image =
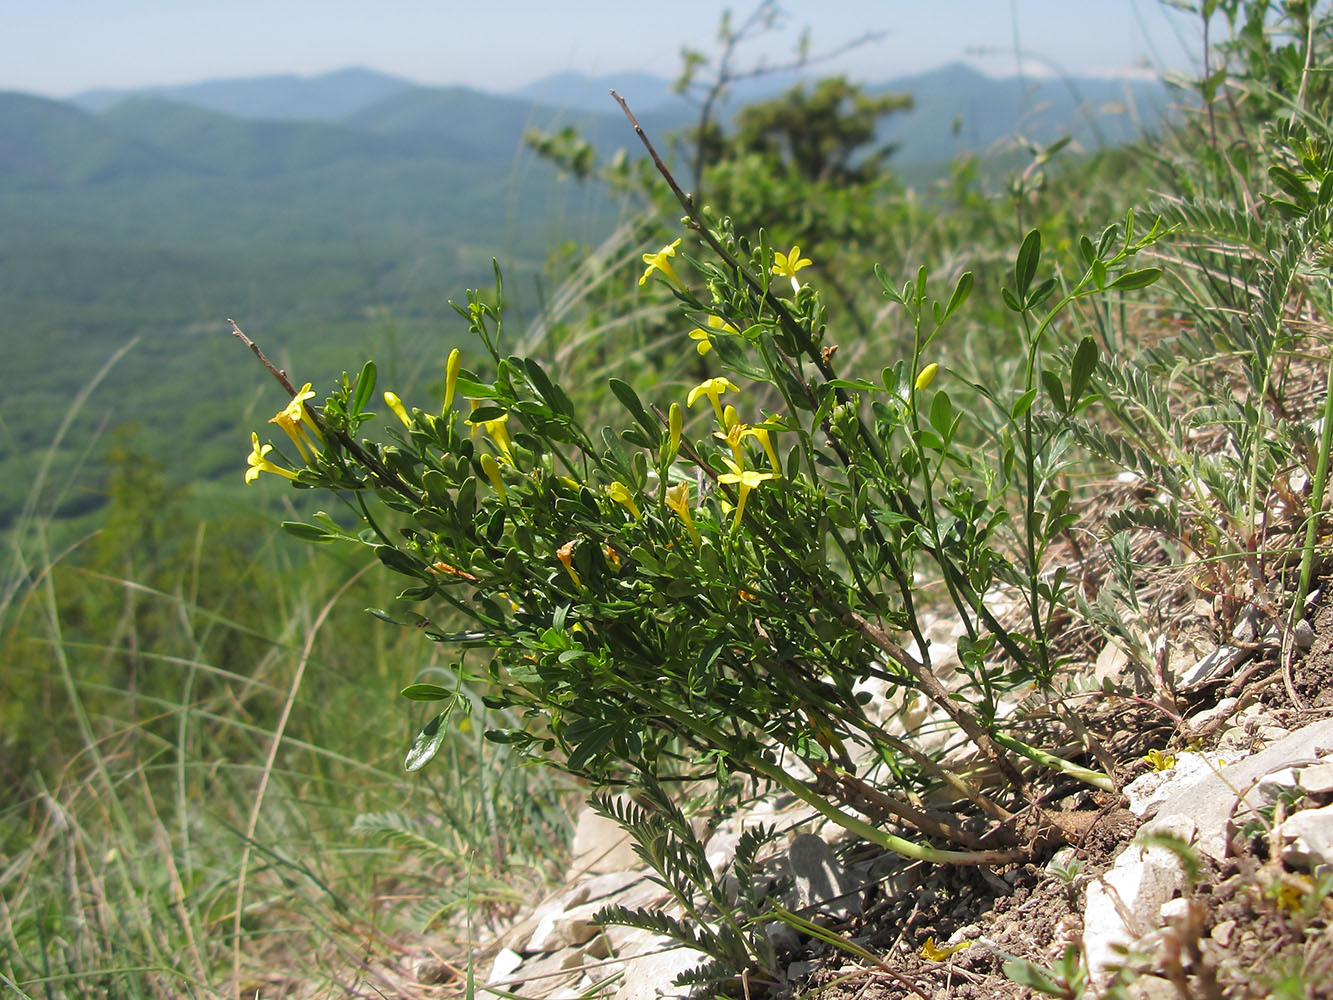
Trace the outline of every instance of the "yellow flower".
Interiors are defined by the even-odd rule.
[[[706,355],[712,348],[711,336],[709,330],[697,327],[689,332],[690,338],[697,341],[696,350],[699,355]],[[711,330],[737,334],[737,329],[718,316],[710,315],[707,320],[707,325]]]
[[[394,393],[389,391],[384,391],[383,398],[385,403],[399,419],[405,427],[411,427],[411,420],[403,404],[398,396]]]
[[[682,481],[667,489],[665,501],[667,506],[678,515],[685,525],[690,536],[696,545],[700,544],[700,537],[692,519],[689,500],[690,487],[688,481]]]
[[[749,493],[765,481],[776,478],[773,473],[763,473],[745,469],[739,464],[725,458],[723,460],[731,471],[718,477],[718,482],[738,485],[738,499],[732,526],[733,530],[740,524]]]
[[[303,460],[308,463],[319,450],[316,439],[322,441],[321,433],[311,420],[304,406],[304,401],[315,396],[310,383],[305,383],[300,391],[296,394],[285,408],[268,421],[281,427],[296,446]]]
[[[739,388],[727,378],[720,376],[708,379],[693,388],[687,396],[687,405],[692,407],[698,398],[705,396],[710,400],[716,415],[719,424],[725,428],[725,420],[723,410],[718,397],[727,390],[739,392]]]
[[[971,946],[972,941],[966,941],[943,947],[937,946],[933,935],[928,937],[918,953],[922,959],[932,962],[941,962],[953,954]]]
[[[249,467],[245,473],[245,484],[251,484],[255,482],[261,472],[268,472],[293,480],[297,478],[296,474],[275,464],[266,457],[273,448],[273,444],[265,444],[261,446],[256,432],[252,432],[252,451],[248,458]]]
[[[461,353],[458,348],[453,348],[448,356],[446,364],[446,380],[443,410],[447,412],[451,408],[455,394],[457,381],[461,364]]]
[[[670,281],[683,291],[685,287],[674,271],[669,259],[675,256],[676,249],[683,240],[679,238],[655,253],[644,253],[642,257],[644,262],[648,265],[638,282],[640,286],[644,285],[648,279],[655,270],[662,272]]]
[[[571,540],[560,547],[556,552],[557,558],[566,570],[576,586],[582,590],[583,585],[577,572],[572,565],[573,552],[578,540]]]
[[[615,481],[608,486],[606,492],[611,499],[625,507],[636,521],[640,519],[642,515],[635,501],[632,493],[627,486],[619,481]]]
[[[914,383],[917,390],[923,390],[929,386],[936,376],[938,369],[938,363],[932,362],[924,367],[918,375]]]
[[[734,461],[738,465],[743,464],[742,442],[750,430],[749,426],[740,422],[736,410],[731,406],[727,406],[724,411],[724,425],[726,429],[725,433],[721,431],[714,432],[714,437],[726,442],[731,450]]]
[[[800,285],[796,275],[799,270],[812,264],[810,259],[801,257],[799,245],[793,245],[790,253],[786,254],[780,251],[775,252],[775,262],[771,269],[772,274],[790,278],[794,292],[799,291]]]
[[[770,432],[777,429],[772,426],[760,425],[746,428],[743,436],[752,437],[758,440],[777,478],[781,478],[783,474],[781,464],[772,445]]]
[[[494,457],[488,453],[483,453],[480,458],[480,465],[483,472],[490,481],[501,501],[507,502],[507,493],[500,476],[499,466]]]
[[[495,443],[503,459],[510,465],[514,465],[510,441],[506,426],[508,418],[507,412],[496,419],[483,421],[479,425],[469,420],[465,422],[472,428],[473,435],[478,426],[485,430]],[[478,405],[477,400],[471,400],[472,409],[476,409]]]
[[[1148,751],[1144,758],[1153,768],[1156,771],[1164,771],[1172,769],[1175,765],[1176,761],[1176,756],[1169,754],[1165,754],[1155,748]]]

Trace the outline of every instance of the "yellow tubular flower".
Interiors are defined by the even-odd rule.
[[[261,472],[268,472],[293,480],[297,478],[296,474],[275,464],[266,457],[273,448],[273,444],[260,444],[257,433],[252,432],[252,451],[247,460],[249,466],[245,473],[245,484],[252,484],[257,480]]]
[[[608,486],[606,492],[611,499],[625,507],[636,521],[641,519],[641,513],[635,501],[632,493],[627,486],[619,481],[615,481]]]
[[[309,464],[313,456],[307,448],[305,435],[300,426],[291,419],[285,409],[271,418],[268,422],[277,424],[288,436],[296,446],[301,456],[302,460]],[[310,448],[314,448],[313,441]]]
[[[308,463],[320,450],[317,441],[322,442],[323,438],[318,428],[311,419],[304,406],[304,401],[315,396],[310,383],[305,383],[284,409],[268,420],[282,428],[296,446],[302,457]]]
[[[783,474],[781,464],[776,454],[771,441],[770,428],[762,426],[747,427],[744,436],[753,437],[759,442],[768,459],[776,477],[781,478]]]
[[[799,245],[794,245],[789,253],[775,252],[775,262],[771,269],[771,274],[789,277],[791,281],[794,293],[799,291],[800,285],[796,275],[799,270],[812,264],[810,259],[801,257]]]
[[[669,432],[669,457],[667,461],[674,460],[679,448],[683,431],[683,411],[678,402],[673,402],[670,407],[668,416]]]
[[[731,450],[735,464],[739,465],[743,464],[743,456],[742,443],[750,430],[749,426],[739,422],[735,409],[729,405],[724,412],[724,419],[727,429],[725,433],[719,431],[714,433],[714,437],[726,442]]]
[[[699,355],[706,355],[712,348],[711,331],[720,331],[732,334],[739,333],[735,327],[718,316],[710,315],[707,320],[707,326],[711,329],[705,329],[697,327],[689,331],[690,338],[697,341],[696,350]]]
[[[924,943],[918,953],[921,958],[931,962],[940,962],[957,952],[969,948],[973,942],[967,941],[941,947],[937,945],[932,934]]]
[[[709,378],[692,389],[687,397],[687,405],[691,407],[701,396],[705,396],[710,400],[720,426],[726,428],[724,413],[718,397],[727,390],[739,392],[739,387],[723,376]]]
[[[506,424],[508,419],[508,413],[494,420],[484,421],[482,425],[485,430],[492,438],[505,461],[512,466],[514,465]]]
[[[641,258],[648,265],[638,282],[640,286],[644,285],[654,270],[659,271],[663,274],[675,285],[684,292],[685,287],[674,271],[669,259],[675,256],[676,249],[683,241],[679,238],[655,253],[644,253]]]
[[[461,353],[458,348],[454,348],[448,356],[446,364],[446,379],[443,411],[447,412],[451,407],[454,399],[457,381],[461,365]]]
[[[560,547],[556,552],[557,558],[566,570],[576,586],[582,590],[583,585],[577,572],[572,565],[573,552],[578,540],[571,540]]]
[[[938,363],[930,363],[924,367],[915,379],[915,387],[918,391],[923,390],[931,384],[937,374],[938,368]]]
[[[403,424],[406,428],[411,426],[411,420],[403,404],[398,396],[394,392],[386,391],[383,395],[384,402]]]
[[[723,460],[732,471],[718,477],[718,482],[738,485],[738,499],[732,526],[733,530],[739,527],[749,493],[765,481],[777,478],[773,473],[763,473],[745,469],[739,464],[725,458]]]
[[[488,453],[483,453],[480,458],[480,465],[483,472],[488,478],[496,492],[502,502],[507,502],[507,493],[502,481],[498,464],[493,456]]]
[[[689,500],[689,483],[683,481],[667,489],[665,502],[667,506],[679,516],[696,546],[700,544],[700,536],[692,519]]]

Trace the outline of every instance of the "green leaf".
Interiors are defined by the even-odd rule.
[[[928,420],[946,443],[951,437],[953,418],[953,409],[947,391],[939,390],[932,400]]]
[[[1106,254],[1114,243],[1117,235],[1118,227],[1114,224],[1105,228],[1100,237],[1097,248],[1096,256],[1100,258]]]
[[[1053,277],[1049,277],[1039,284],[1031,293],[1027,302],[1027,308],[1034,309],[1047,299],[1057,286],[1057,280]]]
[[[1158,280],[1162,273],[1162,268],[1151,267],[1125,273],[1121,275],[1110,284],[1109,288],[1120,290],[1130,290],[1145,287],[1152,284]]]
[[[362,412],[369,401],[374,390],[376,382],[376,367],[373,361],[367,360],[356,382],[353,399],[349,415],[354,416]]]
[[[1016,959],[1004,963],[1003,969],[1005,976],[1013,982],[1052,996],[1061,997],[1067,996],[1068,992],[1050,975],[1044,970],[1028,961]]]
[[[496,398],[499,394],[498,390],[493,386],[478,380],[474,377],[469,377],[470,373],[461,372],[456,383],[456,392],[463,397],[474,398]]]
[[[1014,267],[1015,290],[1020,301],[1026,299],[1028,291],[1038,268],[1041,250],[1041,230],[1033,229],[1026,236],[1020,248]]]
[[[419,683],[404,687],[399,695],[410,700],[423,702],[447,700],[453,697],[454,692],[452,690],[436,684],[428,683]]]
[[[428,722],[417,737],[404,762],[404,769],[409,772],[414,772],[423,767],[438,754],[447,733],[443,725],[448,715],[448,711],[440,713]]]
[[[321,543],[331,541],[336,537],[324,529],[318,526],[300,522],[285,521],[280,524],[286,532],[297,538],[305,541]]]
[[[534,388],[551,409],[562,416],[569,417],[573,416],[573,406],[565,392],[557,385],[553,384],[538,362],[531,358],[525,358],[523,363],[529,379]]]
[[[1098,348],[1094,339],[1090,336],[1085,336],[1077,348],[1071,364],[1070,381],[1070,405],[1076,405],[1083,395],[1095,370],[1098,358]]]
[[[835,388],[851,389],[861,391],[879,392],[884,391],[877,385],[865,379],[850,379],[838,378],[829,381],[827,384]]]
[[[1313,206],[1314,197],[1310,192],[1304,180],[1285,167],[1275,164],[1268,168],[1269,176],[1280,189],[1291,197],[1293,201],[1303,209],[1307,210]]]
[[[1044,369],[1041,374],[1041,380],[1048,396],[1059,413],[1066,413],[1068,409],[1062,383],[1059,376],[1053,371],[1049,369]]]
[[[608,380],[609,386],[614,394],[636,420],[648,433],[651,438],[656,439],[661,437],[662,430],[659,424],[653,420],[643,405],[636,392],[629,384],[618,378],[613,377]]]
[[[509,413],[505,407],[497,405],[484,405],[478,407],[468,415],[468,421],[476,427],[487,421],[499,419]]]
[[[577,749],[569,756],[566,767],[573,772],[577,772],[581,770],[610,743],[615,734],[615,730],[610,726],[601,726],[595,730],[579,744]]]
[[[891,281],[881,264],[877,263],[874,266],[874,272],[881,284],[885,296],[896,302],[903,304],[903,298],[896,287]]]
[[[1023,313],[1023,306],[1008,287],[1001,287],[1001,294],[1004,304],[1013,311]]]
[[[1079,246],[1080,254],[1083,259],[1085,266],[1090,266],[1096,257],[1096,251],[1090,239],[1085,235],[1080,237],[1080,242]]]
[[[428,578],[420,564],[397,548],[387,545],[380,545],[375,547],[375,552],[380,561],[389,568],[405,575],[424,578]]]
[[[1026,414],[1031,408],[1036,398],[1038,390],[1035,387],[1026,391],[1017,399],[1012,408],[1010,415],[1012,419],[1016,421]]]
[[[967,271],[960,276],[948,303],[944,311],[943,318],[947,319],[968,299],[973,287],[974,280],[972,271]]]

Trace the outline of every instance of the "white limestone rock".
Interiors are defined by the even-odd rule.
[[[634,852],[629,834],[614,821],[599,815],[590,808],[586,806],[578,815],[571,852],[573,859],[570,875],[571,880],[586,874],[600,874],[634,869],[641,861]]]
[[[847,873],[822,838],[812,834],[800,834],[793,839],[788,851],[788,863],[793,879],[794,908],[798,910],[816,909],[841,917],[862,913],[861,885]]]
[[[1292,867],[1307,870],[1333,865],[1333,805],[1317,809],[1306,809],[1289,816],[1279,828],[1278,835],[1283,846],[1282,855],[1283,861]]]
[[[1083,938],[1090,976],[1097,982],[1104,982],[1119,961],[1116,946],[1128,947],[1160,925],[1162,907],[1175,897],[1185,884],[1184,871],[1175,853],[1163,847],[1146,848],[1132,844],[1122,852],[1109,872],[1089,884],[1086,896]],[[1187,839],[1193,832],[1187,817],[1173,817],[1170,822],[1156,825],[1159,830]]]
[[[1333,760],[1305,767],[1299,771],[1299,782],[1302,790],[1308,795],[1319,797],[1333,795]]]

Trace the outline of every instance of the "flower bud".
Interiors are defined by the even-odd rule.
[[[446,364],[446,380],[443,410],[447,412],[451,408],[455,393],[457,381],[461,364],[461,353],[458,348],[454,348],[448,356]]]

